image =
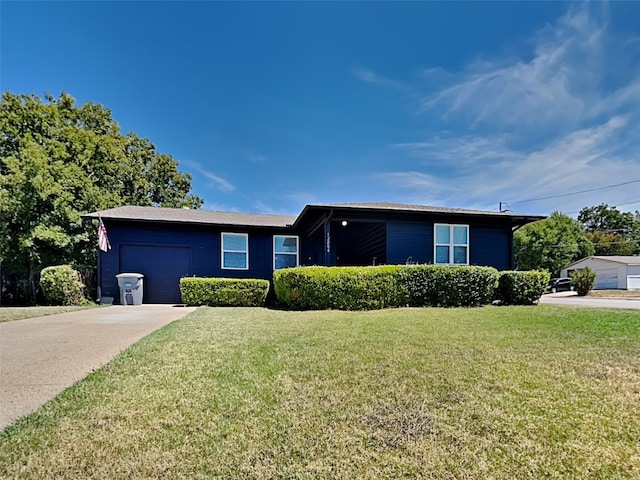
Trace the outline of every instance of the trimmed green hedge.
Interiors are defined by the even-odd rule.
[[[409,306],[419,306],[466,307],[486,305],[492,301],[498,278],[498,271],[492,267],[468,266],[422,265],[418,266],[407,266],[400,271],[401,282],[405,288]]]
[[[274,287],[278,304],[286,308],[296,310],[320,310],[325,309],[358,310],[378,309],[399,306],[404,302],[404,291],[398,283],[398,273],[402,266],[354,267],[328,267],[314,266],[283,269],[274,272]]]
[[[264,306],[265,304],[270,284],[268,280],[256,279],[210,278],[185,277],[180,280],[180,287],[182,302],[189,305],[224,306]]]
[[[278,303],[285,308],[297,310],[326,309],[363,310],[405,306],[477,306],[491,303],[499,274],[496,269],[490,267],[421,265],[416,266],[336,267],[302,267],[279,270],[274,273],[274,287]]]
[[[78,305],[84,305],[90,302],[84,297],[84,285],[81,280],[80,275],[71,265],[59,265],[44,268],[40,274],[40,287],[47,302],[51,305],[61,305],[65,306]]]
[[[550,278],[549,272],[538,270],[532,270],[530,271],[506,271],[500,272],[500,276],[496,293],[496,298],[502,303],[508,305],[531,305],[537,303],[542,295],[545,293],[545,289],[549,282]]]

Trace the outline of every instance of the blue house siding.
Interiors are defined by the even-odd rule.
[[[465,225],[469,226],[469,264],[495,267],[501,270],[513,268],[513,230],[544,217],[518,215],[504,212],[489,212],[383,203],[361,204],[308,205],[298,217],[172,209],[126,206],[86,215],[86,219],[96,220],[102,215],[113,249],[100,255],[100,282],[102,296],[119,297],[116,275],[127,271],[144,274],[145,302],[171,303],[179,301],[179,279],[186,275],[205,277],[260,278],[271,280],[273,273],[273,235],[297,235],[299,239],[299,264],[304,265],[368,265],[377,264],[434,263],[434,224]],[[221,232],[248,234],[248,270],[221,269]]]
[[[143,303],[180,303],[179,278],[187,276],[272,279],[273,243],[273,235],[283,233],[279,230],[230,228],[210,226],[197,226],[105,221],[112,248],[108,253],[101,253],[101,266],[100,271],[101,295],[119,299],[119,291],[115,275],[127,272],[145,274]],[[222,269],[221,260],[221,232],[238,233],[247,233],[249,241],[249,270]]]
[[[387,264],[404,264],[408,261],[420,263],[433,263],[433,222],[403,222],[389,221],[387,224]]]
[[[434,222],[397,222],[389,221],[387,225],[387,264],[404,264],[408,260],[420,263],[434,263]],[[483,225],[469,224],[469,261],[470,265],[492,266],[500,270],[512,269],[511,252],[512,235],[510,226],[498,225]]]
[[[469,261],[471,265],[491,266],[501,270],[507,270],[512,268],[512,251],[511,247],[512,237],[512,232],[510,226],[490,225],[472,225],[470,228],[470,257]]]

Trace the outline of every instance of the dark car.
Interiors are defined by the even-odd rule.
[[[573,291],[574,288],[572,284],[571,278],[564,277],[562,278],[552,278],[549,283],[546,289],[546,293],[554,293],[562,291]]]

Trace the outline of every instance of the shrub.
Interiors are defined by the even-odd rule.
[[[47,267],[42,270],[40,276],[40,286],[46,301],[52,305],[82,305],[88,303],[84,296],[84,285],[81,280],[78,272],[69,265],[60,265]]]
[[[180,287],[182,302],[189,305],[224,306],[264,306],[265,304],[270,284],[268,280],[260,279],[209,278],[185,277],[180,280]]]
[[[274,287],[278,302],[285,308],[302,310],[315,309],[331,309],[358,310],[405,306],[476,306],[490,303],[496,286],[498,271],[490,267],[469,267],[424,265],[420,266],[333,267],[301,267],[276,271],[274,275]]]
[[[359,310],[381,309],[387,307],[395,307],[403,304],[406,296],[398,280],[398,273],[402,267],[398,266],[342,267],[301,267],[278,270],[274,273],[274,287],[278,303],[286,308],[297,310],[317,310],[326,309]]]
[[[467,266],[424,265],[404,267],[400,273],[401,283],[406,292],[408,304],[412,306],[440,306],[444,307],[473,306],[485,305],[491,302],[497,284],[498,272],[494,267]]]
[[[537,303],[543,294],[550,279],[549,273],[545,270],[532,270],[530,271],[504,271],[500,273],[496,295],[497,299],[502,303],[508,305],[531,305]]]
[[[575,289],[579,296],[585,296],[594,288],[596,275],[589,267],[585,267],[584,269],[572,271],[570,275]]]

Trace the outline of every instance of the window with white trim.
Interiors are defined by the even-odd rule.
[[[273,266],[274,270],[298,266],[299,248],[298,249],[299,241],[297,236],[274,235],[273,240]]]
[[[221,234],[222,262],[221,269],[248,270],[248,234],[230,233],[223,233]]]
[[[464,265],[469,265],[469,225],[435,224],[435,231],[434,264],[441,264]]]

